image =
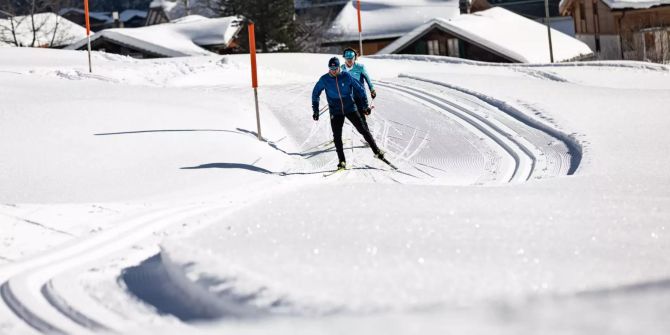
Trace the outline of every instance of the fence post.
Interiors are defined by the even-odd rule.
[[[362,26],[361,19],[360,0],[357,0],[357,4],[358,22],[359,42],[359,52],[360,56],[363,56],[364,55],[362,42]]]
[[[90,25],[89,8],[89,4],[88,0],[84,0],[85,18],[87,37],[88,60],[89,66],[89,72],[92,73],[92,69],[91,50]]]
[[[257,76],[256,51],[255,34],[255,29],[253,21],[248,21],[248,28],[249,42],[251,63],[252,79],[252,85],[254,92],[255,105],[257,124],[257,131],[258,139],[262,141],[261,129],[257,89],[258,85]]]

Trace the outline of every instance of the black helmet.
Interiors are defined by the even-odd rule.
[[[340,64],[339,59],[336,57],[332,57],[329,61],[328,63],[328,67],[332,70],[339,68]]]

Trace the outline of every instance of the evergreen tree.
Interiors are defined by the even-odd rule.
[[[256,47],[263,52],[290,51],[295,50],[295,28],[294,15],[295,11],[294,0],[213,0],[213,6],[221,16],[228,16],[239,15],[254,22],[255,26]],[[248,51],[248,30],[244,28],[240,35],[240,47],[241,51]]]

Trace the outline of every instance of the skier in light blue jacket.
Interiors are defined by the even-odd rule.
[[[358,55],[357,51],[352,48],[348,48],[343,51],[343,56],[345,60],[345,63],[341,65],[342,72],[347,72],[356,80],[360,82],[361,86],[365,87],[365,83],[367,82],[367,85],[370,91],[370,95],[372,99],[376,99],[376,92],[372,81],[363,64],[356,62]],[[366,114],[361,113],[363,124],[367,129],[368,127],[366,119]]]

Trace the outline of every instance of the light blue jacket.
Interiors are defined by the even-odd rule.
[[[367,82],[368,87],[370,91],[374,91],[374,86],[372,83],[372,81],[363,64],[356,62],[350,70],[347,68],[346,63],[341,65],[342,72],[348,72],[356,80],[360,82],[361,86],[365,86],[365,82]]]

